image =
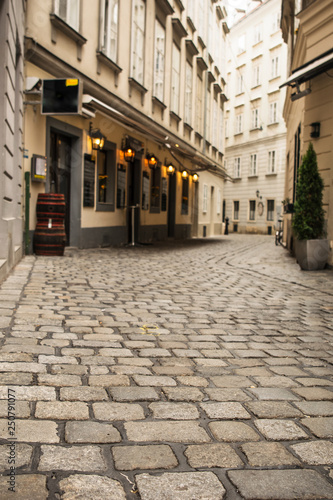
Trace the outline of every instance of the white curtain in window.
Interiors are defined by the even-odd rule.
[[[164,78],[165,56],[165,29],[157,19],[155,21],[155,54],[154,77],[154,96],[163,102],[164,98]]]
[[[57,15],[70,26],[77,31],[79,31],[79,6],[80,0],[55,0],[55,14]]]
[[[178,115],[179,113],[179,99],[180,77],[180,50],[177,45],[173,42],[172,59],[172,75],[171,98],[171,110]]]
[[[143,86],[144,80],[144,43],[145,39],[144,35],[145,31],[145,0],[133,0],[132,32],[132,61],[131,76],[139,83]]]
[[[193,69],[191,64],[187,61],[186,60],[185,91],[185,108],[184,117],[185,121],[188,125],[192,125],[192,89],[193,73]]]

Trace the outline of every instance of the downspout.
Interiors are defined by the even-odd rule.
[[[203,134],[203,147],[202,151],[205,156],[206,152],[206,137],[207,117],[207,113],[208,91],[208,68],[205,73],[205,79],[204,83],[205,87],[204,94],[204,120],[203,129],[204,127]],[[208,51],[210,38],[209,27],[209,16],[210,6],[207,2],[206,21],[207,46],[205,52],[205,61],[207,65],[207,67],[209,67],[208,62]]]

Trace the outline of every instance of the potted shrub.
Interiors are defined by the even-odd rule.
[[[303,158],[299,173],[296,194],[296,201],[294,205],[294,214],[292,224],[296,238],[295,245],[295,252],[298,263],[303,270],[316,270],[323,269],[328,260],[329,254],[329,241],[324,239],[324,235],[325,213],[323,209],[323,194],[324,184],[318,170],[317,157],[312,143],[309,143],[308,149]]]

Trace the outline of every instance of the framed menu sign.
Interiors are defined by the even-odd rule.
[[[91,155],[85,154],[84,157],[84,174],[83,197],[83,207],[94,207],[95,197],[95,161]]]

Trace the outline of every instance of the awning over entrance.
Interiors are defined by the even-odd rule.
[[[302,66],[294,70],[292,74],[280,87],[281,88],[285,86],[292,86],[299,85],[333,68],[333,50],[327,52],[324,54]]]

